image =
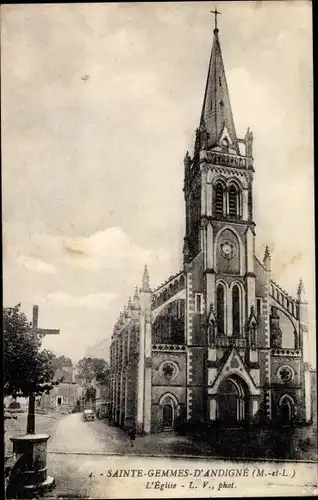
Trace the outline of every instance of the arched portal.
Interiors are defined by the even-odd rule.
[[[175,396],[169,393],[167,393],[161,398],[159,402],[159,406],[161,410],[161,418],[162,430],[167,431],[173,430],[178,412],[179,405],[177,400]]]
[[[294,402],[290,396],[288,395],[284,395],[281,399],[279,403],[280,413],[281,424],[284,425],[290,425],[293,419],[294,409]]]
[[[245,422],[249,419],[249,393],[247,385],[239,376],[230,376],[221,383],[218,389],[217,400],[218,405],[217,418],[223,425],[238,425]]]

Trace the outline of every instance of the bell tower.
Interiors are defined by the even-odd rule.
[[[193,158],[187,152],[184,161],[185,176],[184,187],[186,210],[186,233],[184,241],[184,262],[189,265],[201,252],[203,260],[202,264],[205,278],[205,298],[207,312],[213,306],[217,316],[217,330],[225,335],[239,337],[243,334],[244,324],[248,318],[255,301],[254,249],[255,225],[253,221],[253,133],[248,129],[243,140],[237,137],[219,39],[219,30],[215,26],[213,43],[199,127],[196,131],[196,137]]]
[[[219,364],[230,355],[235,358],[232,349],[238,349],[238,357],[246,363],[246,370],[251,363],[258,371],[257,334],[255,311],[255,298],[256,278],[254,267],[255,243],[255,225],[253,219],[253,134],[249,128],[243,139],[237,136],[219,38],[219,30],[215,21],[213,42],[199,126],[196,131],[194,151],[192,158],[187,151],[184,160],[184,190],[186,213],[186,230],[183,253],[185,273],[187,277],[187,322],[186,326],[188,349],[188,417],[198,418],[194,413],[194,408],[198,409],[210,419],[216,419],[216,400],[208,397],[220,368]],[[254,383],[246,371],[247,382],[256,391]],[[200,393],[199,384],[205,388]],[[219,13],[214,11],[216,18]]]

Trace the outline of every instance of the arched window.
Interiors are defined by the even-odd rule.
[[[229,214],[230,216],[235,217],[239,215],[238,206],[238,192],[236,187],[232,184],[229,189],[228,193],[229,199]]]
[[[223,285],[219,284],[217,287],[217,334],[220,335],[224,335],[225,331],[225,291]]]
[[[240,291],[238,285],[234,285],[232,291],[232,329],[233,329],[232,333],[233,337],[240,337],[240,325],[241,321],[240,314],[241,316],[240,297]]]
[[[215,187],[215,214],[219,215],[223,215],[224,207],[224,192],[223,187],[221,183],[217,183]]]

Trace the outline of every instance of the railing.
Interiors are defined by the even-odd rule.
[[[162,284],[153,292],[151,309],[155,309],[168,300],[180,291],[184,289],[185,285],[185,277],[183,271],[182,271],[169,278],[166,282]]]
[[[237,168],[246,168],[247,162],[245,157],[240,156],[232,154],[229,154],[221,152],[220,153],[216,152],[207,152],[207,156],[210,161],[217,165],[222,165]]]
[[[274,356],[299,357],[301,357],[301,350],[297,349],[278,348],[275,348],[271,350],[271,355]]]
[[[170,351],[168,352],[175,351],[185,351],[185,345],[169,344],[155,344],[152,346],[152,350],[155,351]]]
[[[215,337],[215,346],[218,347],[232,347],[245,348],[247,345],[247,339],[245,338],[225,337]]]
[[[270,296],[284,308],[288,313],[296,319],[299,319],[299,307],[297,301],[292,297],[287,294],[278,284],[271,280],[270,287]]]

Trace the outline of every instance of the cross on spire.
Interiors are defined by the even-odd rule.
[[[218,32],[217,21],[217,16],[221,14],[217,9],[216,5],[215,8],[213,11],[209,11],[213,14],[214,14],[215,18],[215,25],[214,32]]]

